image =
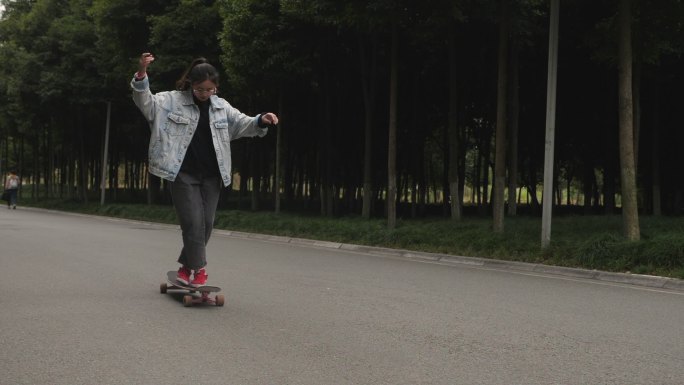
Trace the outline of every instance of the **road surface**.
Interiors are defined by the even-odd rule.
[[[224,288],[226,307],[183,307],[179,297],[158,292],[167,270],[175,269],[181,242],[178,227],[25,209],[4,210],[0,214],[0,385],[39,384],[465,384],[684,384],[684,292],[482,268],[477,266],[449,266],[331,249],[232,237],[216,232],[209,245],[209,283]]]

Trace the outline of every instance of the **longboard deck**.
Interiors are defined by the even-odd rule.
[[[216,294],[212,297],[210,293],[215,293],[221,291],[221,288],[214,286],[207,286],[195,287],[183,284],[177,281],[177,272],[173,271],[169,271],[167,274],[167,283],[162,283],[160,286],[160,291],[162,294],[166,294],[168,290],[181,290],[186,292],[183,296],[183,305],[187,307],[193,306],[193,304],[212,304],[218,306],[223,306],[225,302],[225,298],[223,294]],[[199,296],[195,295],[198,291],[201,295]]]

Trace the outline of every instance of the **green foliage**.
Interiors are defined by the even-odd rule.
[[[223,29],[219,36],[222,51],[221,62],[225,67],[230,88],[229,92],[232,98],[240,99],[244,95],[249,95],[250,100],[263,94],[271,95],[291,86],[301,87],[300,82],[308,82],[313,75],[315,58],[311,48],[316,45],[315,40],[321,38],[314,33],[308,22],[301,21],[292,12],[288,12],[288,2],[273,0],[232,0],[220,2],[219,12],[223,21]]]
[[[156,60],[149,70],[155,75],[154,81],[164,89],[174,89],[176,80],[195,57],[204,57],[219,68],[220,47],[217,34],[221,29],[221,20],[218,10],[218,2],[199,0],[179,0],[181,1],[165,2],[159,14],[149,16],[148,20],[150,28],[149,51],[155,54]]]
[[[136,61],[140,54],[146,50],[149,31],[146,19],[147,15],[140,9],[140,0],[93,0],[92,5],[88,11],[88,17],[93,20],[94,33],[96,38],[95,46],[97,53],[92,59],[101,80],[98,84],[102,95],[112,99],[129,99],[129,88],[127,82],[121,80],[130,77],[136,69]]]

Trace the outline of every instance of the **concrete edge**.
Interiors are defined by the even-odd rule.
[[[361,253],[371,255],[399,258],[417,261],[431,262],[449,265],[464,265],[488,268],[492,269],[545,274],[591,280],[678,291],[684,291],[684,280],[665,277],[625,273],[620,273],[540,264],[515,261],[511,261],[433,253],[342,243],[297,238],[273,236],[264,236],[245,233],[239,233],[242,237],[288,243],[305,246],[336,249]]]
[[[566,277],[600,281],[676,291],[684,291],[684,280],[680,279],[657,276],[611,272],[522,262],[491,259],[486,258],[461,256],[369,246],[316,240],[227,230],[215,229],[215,233],[231,237],[281,243],[287,243],[304,246],[344,250],[379,256],[399,258],[408,260],[438,263],[448,265],[463,265],[481,267],[493,269],[554,275]],[[44,211],[86,217],[95,217],[118,222],[124,222],[175,229],[179,229],[178,225],[144,221],[140,220],[101,216],[30,207],[22,208],[37,211]]]

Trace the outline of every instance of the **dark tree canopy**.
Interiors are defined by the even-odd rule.
[[[148,129],[130,99],[128,85],[141,52],[153,52],[157,59],[150,70],[153,92],[171,89],[185,66],[195,57],[205,56],[221,70],[220,94],[243,112],[254,115],[269,109],[282,117],[281,184],[275,186],[275,131],[262,140],[245,139],[234,143],[235,186],[224,194],[223,207],[272,208],[274,188],[280,189],[285,210],[318,210],[325,215],[361,214],[365,186],[373,216],[386,215],[389,103],[392,27],[398,26],[396,173],[398,216],[449,215],[450,180],[457,180],[464,216],[488,213],[494,176],[500,0],[479,1],[297,0],[1,0],[4,9],[0,21],[0,172],[16,167],[34,196],[84,199],[98,191],[101,180],[106,104],[111,102],[112,114],[107,184],[112,201],[166,200],[165,185],[147,174]],[[584,1],[561,1],[554,203],[560,211],[615,213],[621,206],[618,125],[618,0]],[[684,3],[674,0],[632,0],[631,4],[636,167],[639,211],[681,215],[684,202],[684,179],[681,174],[683,124],[678,112],[683,101]],[[548,1],[516,0],[508,7],[508,60],[516,64],[517,92],[515,117],[517,126],[516,175],[506,174],[517,181],[515,195],[521,214],[538,214],[543,168],[549,9]],[[455,128],[449,129],[450,103],[452,116]]]

